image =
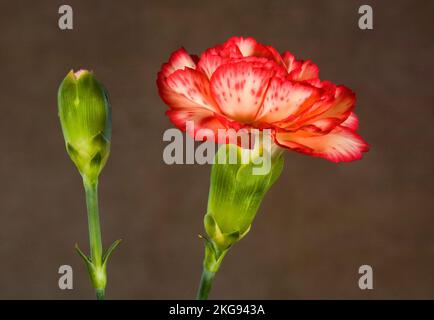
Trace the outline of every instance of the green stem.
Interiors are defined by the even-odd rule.
[[[83,180],[86,196],[86,200],[88,216],[89,237],[90,245],[90,264],[88,264],[88,269],[92,284],[96,291],[97,300],[104,300],[104,292],[106,284],[106,276],[105,265],[102,258],[102,246],[100,225],[98,203],[98,180],[90,180],[84,177]]]
[[[103,289],[96,289],[96,294],[97,300],[104,300],[105,298],[105,290]]]
[[[229,249],[229,247],[223,250],[218,249],[213,242],[205,238],[205,255],[203,263],[203,270],[197,295],[197,300],[206,300],[211,290],[214,278],[220,266],[223,259],[227,253]]]
[[[203,271],[201,277],[199,288],[197,295],[197,300],[207,300],[208,298],[209,293],[212,287],[213,281],[216,273],[214,272],[208,271],[204,266]]]
[[[90,245],[90,255],[92,263],[97,267],[102,265],[102,247],[100,225],[99,219],[98,198],[98,193],[97,189],[98,185],[98,180],[90,181],[86,178],[84,178],[83,181],[86,194],[86,199],[88,218],[89,235]]]

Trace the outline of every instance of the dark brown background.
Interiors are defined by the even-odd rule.
[[[87,251],[87,227],[83,189],[78,173],[65,152],[56,109],[56,93],[59,83],[70,69],[91,68],[110,91],[113,110],[112,154],[100,180],[100,193],[103,237],[105,246],[120,237],[125,240],[109,262],[108,299],[193,298],[200,275],[203,245],[196,235],[203,232],[202,219],[206,206],[210,168],[206,166],[166,166],[162,159],[164,130],[172,126],[164,114],[166,108],[157,94],[155,79],[160,66],[176,48],[183,46],[191,53],[198,53],[234,35],[252,36],[283,51],[290,50],[300,58],[311,59],[320,66],[322,78],[345,84],[357,93],[357,110],[361,123],[360,132],[373,147],[361,162],[336,164],[290,152],[286,153],[286,167],[280,179],[268,194],[248,236],[231,250],[217,276],[212,298],[361,298],[434,298],[433,136],[433,57],[434,1],[233,1],[66,1],[74,8],[74,31],[60,31],[57,26],[58,8],[65,1],[2,1],[0,15],[0,66],[0,139],[2,154],[0,161],[0,298],[48,299],[94,298],[83,263],[72,248],[76,241]],[[74,268],[74,291],[58,290],[58,267],[68,263]],[[358,267],[364,263],[374,268],[374,291],[361,291],[358,287]],[[358,28],[358,7],[370,3],[374,9],[374,31],[363,31]]]

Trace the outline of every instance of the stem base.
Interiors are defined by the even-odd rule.
[[[197,300],[207,300],[208,298],[209,293],[212,287],[213,281],[216,273],[214,272],[209,271],[205,268],[204,267],[201,277],[199,288],[197,295]]]

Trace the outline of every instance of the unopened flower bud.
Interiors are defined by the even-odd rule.
[[[58,108],[61,125],[65,141],[67,152],[83,177],[91,181],[96,180],[105,164],[108,158],[110,150],[111,130],[111,110],[106,90],[96,79],[92,72],[85,70],[81,70],[77,72],[70,71],[61,84],[58,91]]]

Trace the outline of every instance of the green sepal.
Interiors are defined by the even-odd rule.
[[[205,255],[203,263],[203,266],[206,270],[214,273],[217,272],[224,258],[230,247],[230,246],[225,249],[221,249],[211,240],[205,237],[201,237],[205,240]]]
[[[66,148],[67,152],[69,155],[71,159],[74,163],[78,162],[79,158],[79,154],[75,148],[69,143],[66,143]]]
[[[84,261],[86,265],[87,267],[88,265],[88,267],[92,265],[92,262],[91,261],[86,254],[85,255],[79,247],[77,243],[75,244],[75,248],[77,252]]]
[[[112,253],[118,246],[121,243],[122,239],[117,239],[119,240],[114,241],[111,245],[105,252],[103,255],[102,259],[102,263],[104,267],[106,266],[107,262],[110,257]]]
[[[98,290],[98,289],[102,290],[105,289],[106,283],[107,281],[106,270],[105,266],[99,266],[97,265],[86,255],[83,252],[78,246],[76,243],[75,248],[76,250],[83,260],[84,261],[87,268],[90,279],[93,287]]]
[[[227,233],[223,233],[215,220],[211,214],[206,214],[204,217],[204,224],[206,232],[209,237],[208,241],[213,242],[215,247],[219,248],[220,251],[228,249],[232,245],[240,240],[249,232],[250,226],[242,233],[238,230],[233,232]]]
[[[122,240],[120,239],[113,242],[110,247],[106,250],[103,256],[101,265],[95,264],[79,247],[76,243],[75,248],[80,257],[82,258],[87,268],[90,279],[93,287],[98,290],[104,290],[106,286],[107,280],[107,274],[106,269],[108,260],[113,252],[118,246]]]

